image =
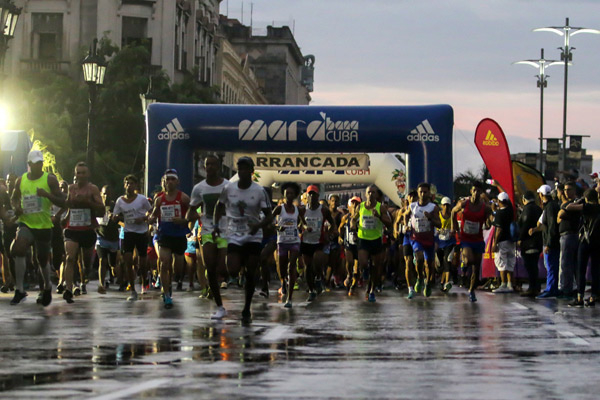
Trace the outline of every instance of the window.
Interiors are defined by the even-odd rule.
[[[59,13],[32,13],[31,57],[33,59],[48,61],[60,61],[62,57],[63,19],[63,14]]]
[[[129,45],[134,46],[142,46],[146,47],[150,55],[151,60],[152,48],[152,39],[148,37],[148,22],[146,18],[128,17],[122,17],[122,48]]]

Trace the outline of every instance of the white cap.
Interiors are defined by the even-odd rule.
[[[541,195],[546,195],[546,196],[550,194],[552,190],[550,186],[548,185],[541,185],[537,190],[537,192],[543,194]]]
[[[442,205],[447,204],[451,204],[452,202],[450,198],[448,197],[443,197],[441,201],[441,203]]]
[[[34,150],[30,151],[27,158],[27,162],[30,163],[34,163],[43,162],[44,159],[42,151],[38,150]]]
[[[504,192],[500,192],[502,193],[499,193],[498,197],[497,197],[499,201],[507,201],[509,200],[509,196],[508,193]]]

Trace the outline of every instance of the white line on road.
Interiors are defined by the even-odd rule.
[[[566,338],[569,338],[572,343],[578,345],[589,345],[590,343],[586,340],[584,339],[579,337],[572,332],[568,331],[562,331],[557,333]]]
[[[277,326],[267,331],[264,335],[261,340],[264,341],[269,342],[273,342],[278,340],[282,338],[289,330],[290,329],[286,326],[281,325],[283,326]]]
[[[517,302],[512,302],[514,303],[510,303],[516,308],[522,310],[528,310],[529,308]]]
[[[96,397],[90,398],[93,400],[113,400],[120,399],[126,397],[152,389],[153,389],[168,383],[171,380],[167,379],[159,379],[148,382],[144,382],[116,392],[110,393]]]

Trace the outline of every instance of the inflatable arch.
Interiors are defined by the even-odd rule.
[[[370,165],[368,170],[322,171],[297,171],[255,170],[255,179],[258,184],[267,187],[276,182],[284,182],[291,181],[310,184],[317,183],[342,183],[373,184],[377,185],[390,200],[397,205],[401,205],[401,197],[405,195],[406,188],[406,178],[405,167],[394,154],[386,153],[370,153],[369,156]],[[236,182],[237,178],[237,173],[231,180]]]
[[[189,105],[156,103],[149,106],[147,114],[146,171],[146,191],[159,183],[165,168],[177,168],[183,190],[190,191],[193,184],[193,155],[195,149],[236,152],[389,153],[395,152],[407,154],[407,183],[410,188],[423,181],[435,184],[439,192],[449,196],[453,195],[452,141],[453,109],[448,105],[410,106],[294,106],[272,105],[262,106],[248,105]]]

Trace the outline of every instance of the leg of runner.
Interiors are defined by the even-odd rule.
[[[164,247],[159,247],[160,272],[160,276],[162,288],[162,295],[165,308],[169,309],[172,308],[173,304],[171,297],[171,280],[174,260],[173,255],[171,249]]]
[[[63,299],[68,303],[73,303],[73,284],[75,265],[76,265],[79,253],[79,243],[69,240],[65,240],[65,248],[66,258],[64,272],[65,286],[65,290],[63,294]]]
[[[135,271],[135,267],[133,259],[133,251],[128,251],[123,254],[124,267],[123,280],[124,283],[129,282],[129,285],[131,285],[131,293],[130,297],[128,297],[127,301],[133,301],[137,300],[137,293],[135,289],[135,278],[136,274]]]
[[[186,253],[185,256],[186,275],[187,275],[189,283],[188,291],[193,291],[194,289],[194,282],[195,272],[197,268],[196,266],[196,262],[195,253],[193,254]]]
[[[463,250],[465,253],[468,264],[471,266],[471,273],[469,289],[469,300],[472,302],[476,302],[475,290],[478,285],[480,269],[481,259],[482,255],[473,251],[473,249],[468,247],[464,247]]]
[[[98,273],[98,278],[99,282],[97,291],[101,294],[106,294],[106,289],[104,285],[105,275],[106,277],[106,272],[108,268],[108,256],[109,250],[105,248],[99,247],[101,246],[97,244],[96,251],[99,260]]]
[[[28,247],[32,245],[34,240],[32,233],[27,227],[19,227],[15,238],[11,246],[11,253],[15,262],[15,293],[13,298],[9,304],[14,305],[19,304],[27,295],[24,289],[24,282],[26,270],[26,256]]]
[[[277,248],[277,244],[276,240],[270,240],[261,251],[260,262],[261,276],[262,282],[262,286],[261,290],[259,294],[263,297],[268,298],[269,294],[269,285],[271,277],[271,270],[272,266],[275,262],[275,255]]]
[[[315,281],[315,276],[313,264],[313,259],[312,255],[308,254],[303,254],[302,256],[304,264],[305,273],[305,277],[309,293],[309,297],[308,297],[307,301],[311,302],[316,298]]]
[[[296,268],[298,258],[299,250],[290,250],[288,254],[287,270],[288,278],[288,286],[287,297],[285,305],[286,308],[292,308],[292,299],[294,287],[297,277],[297,266]]]
[[[425,261],[423,251],[417,251],[413,253],[416,260],[416,264],[415,268],[417,277],[417,280],[415,286],[415,291],[418,293],[422,289],[424,292],[426,284],[423,279],[424,275],[424,267]]]
[[[358,259],[359,269],[365,272],[368,268],[369,258],[369,254],[368,250],[364,249],[359,249],[358,252]],[[370,271],[369,278],[369,282],[367,285],[366,295],[368,296],[370,293],[374,288],[371,287],[371,276],[373,271]]]
[[[247,254],[245,264],[246,273],[245,292],[245,303],[244,308],[242,311],[242,323],[251,323],[251,307],[252,299],[254,294],[256,282],[256,272],[259,264],[260,256],[260,251],[256,251],[255,254]],[[249,243],[253,245],[255,243]],[[259,242],[257,245],[260,246]]]
[[[226,249],[218,249],[217,243],[211,242],[207,242],[202,245],[202,252],[204,259],[204,263],[209,287],[218,309],[211,317],[213,319],[222,319],[226,314],[226,310],[223,306],[222,299],[220,292],[220,286],[217,273],[218,267],[221,261],[225,261],[225,256]]]
[[[324,270],[327,263],[328,255],[321,250],[316,250],[313,256],[313,271],[315,278],[315,289],[318,294],[322,293],[325,288],[324,275]]]
[[[81,294],[87,294],[86,285],[88,282],[88,271],[90,271],[92,267],[94,256],[94,251],[93,245],[82,249],[82,263],[81,263],[83,271],[82,270],[81,285]]]

